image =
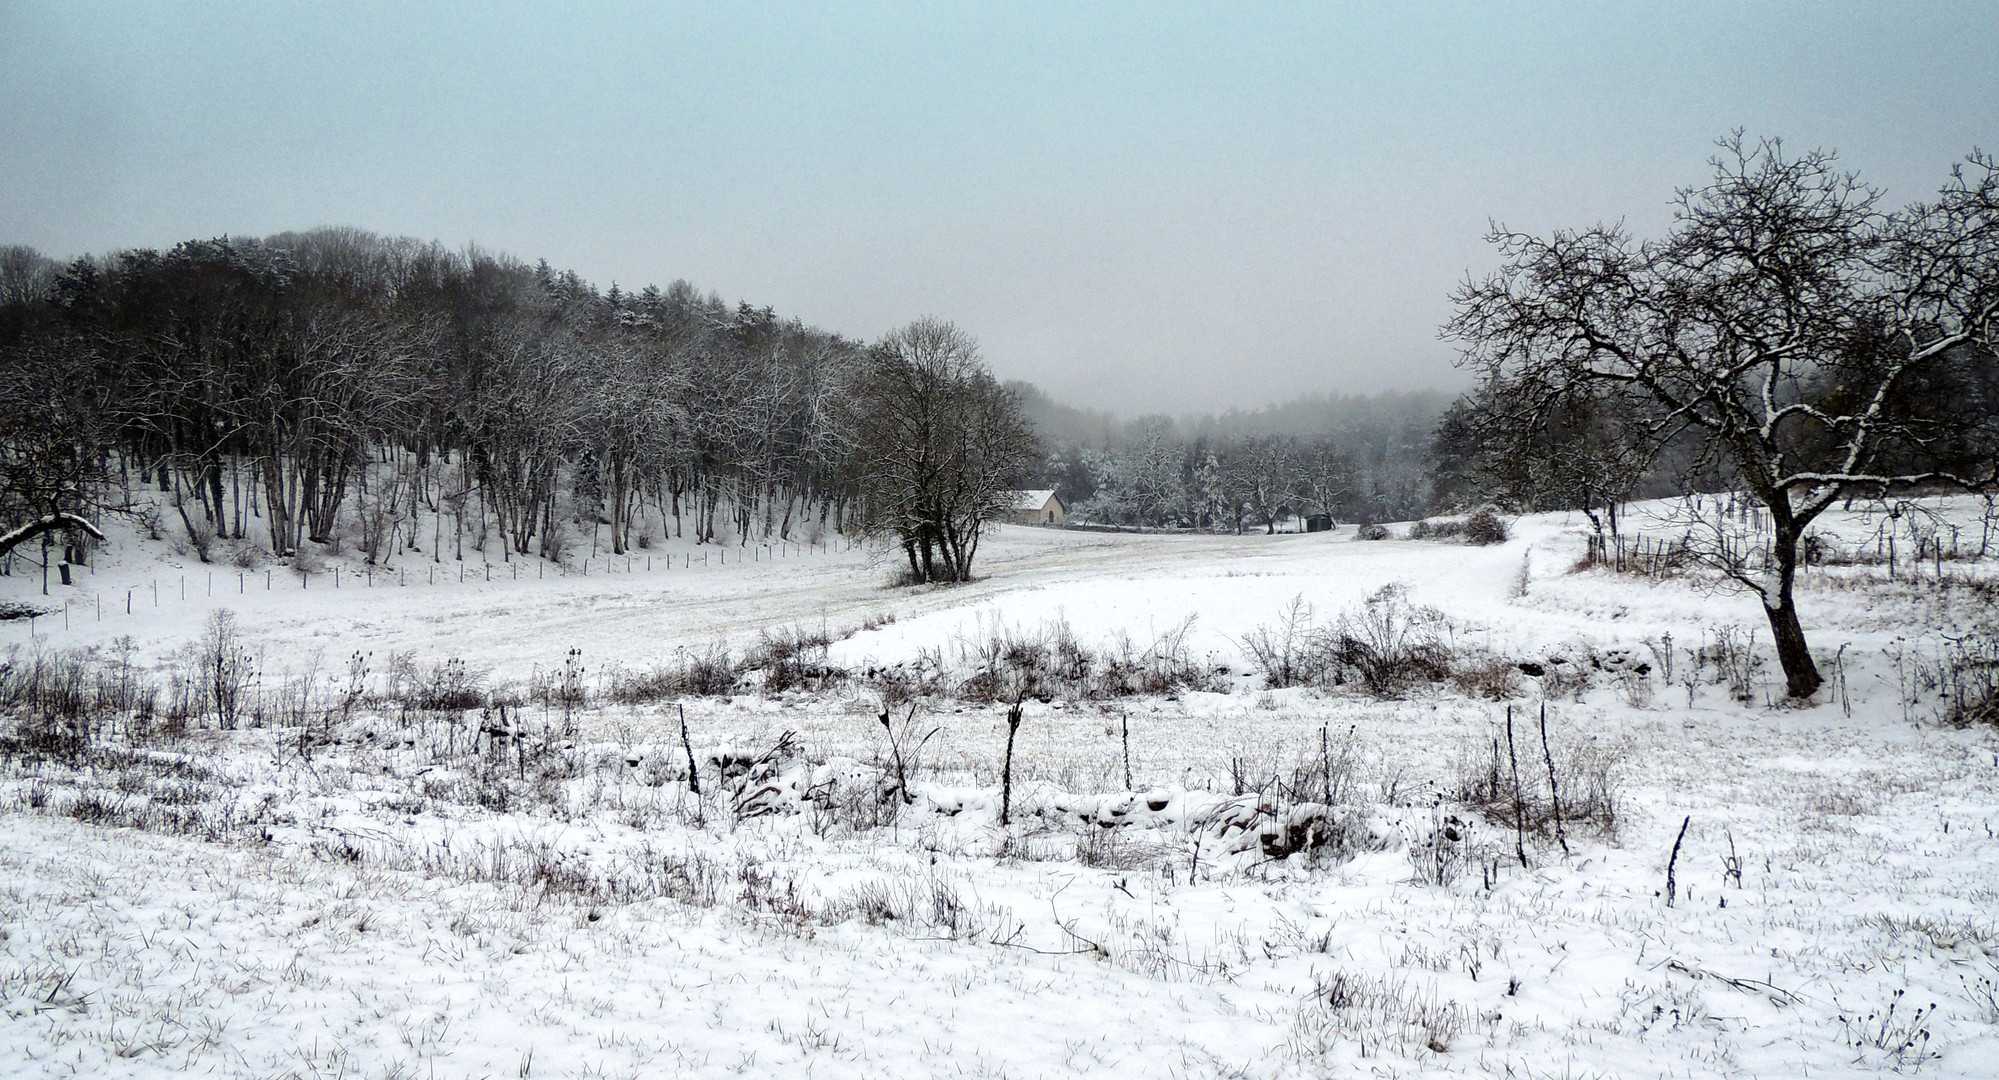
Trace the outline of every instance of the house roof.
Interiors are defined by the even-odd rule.
[[[1051,500],[1059,501],[1053,489],[1013,491],[1009,509],[1017,511],[1040,510]]]

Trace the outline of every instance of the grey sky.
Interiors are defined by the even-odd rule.
[[[563,11],[563,5],[0,4],[0,238],[57,255],[340,223],[547,258],[602,285],[688,280],[862,338],[927,312],[955,319],[978,336],[999,374],[1032,379],[1066,401],[1125,412],[1250,406],[1307,392],[1456,385],[1450,350],[1434,339],[1455,281],[1492,263],[1479,239],[1490,216],[1533,231],[1621,216],[1642,232],[1661,226],[1672,187],[1701,179],[1712,138],[1738,125],[1801,147],[1826,145],[1900,201],[1930,192],[1973,144],[1999,149],[1999,4],[1240,4],[621,5]]]

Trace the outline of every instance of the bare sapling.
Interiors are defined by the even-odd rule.
[[[1512,781],[1515,824],[1516,828],[1516,853],[1523,870],[1529,866],[1524,847],[1525,810],[1515,747],[1513,716],[1513,707],[1509,705],[1506,712],[1506,725],[1507,747]]]
[[[878,714],[878,719],[882,726],[889,742],[895,777],[894,788],[889,794],[899,797],[905,804],[914,803],[914,796],[908,788],[908,767],[906,757],[915,755],[940,730],[934,727],[928,732],[905,755],[904,744],[908,739],[919,704],[912,703],[902,725],[903,730],[899,737],[891,718],[890,710],[885,709]]]
[[[1330,807],[1334,802],[1333,791],[1333,775],[1330,751],[1329,725],[1322,725],[1321,734],[1321,758],[1324,796],[1323,802]]]
[[[1127,711],[1120,710],[1122,741],[1124,780],[1124,786],[1127,791],[1134,790],[1134,785],[1131,764],[1129,715]],[[1016,702],[1015,711],[1020,707]]]
[[[696,761],[692,750],[684,703],[680,703],[678,707],[681,737],[687,762],[689,791],[695,796],[699,796],[701,792]]]
[[[1676,896],[1676,863],[1691,820],[1690,814],[1684,820],[1672,849],[1666,873],[1665,892],[1666,906],[1671,907],[1675,906]]]
[[[1723,882],[1724,888],[1732,881],[1735,887],[1739,889],[1743,887],[1743,865],[1738,853],[1730,830],[1726,835],[1730,853],[1723,858]],[[1721,902],[1721,906],[1726,906],[1725,897]]]
[[[1549,781],[1552,817],[1558,841],[1565,858],[1571,854],[1566,838],[1557,775],[1548,737],[1547,722],[1547,710],[1545,701],[1540,705],[1539,718],[1539,727]],[[1670,639],[1668,639],[1668,655],[1670,655]]]
[[[1010,821],[1011,781],[1011,770],[1015,740],[1022,717],[1022,701],[1016,700],[1009,708],[1006,716],[1008,727],[1008,734],[1003,763],[1002,784],[1002,802],[1000,816],[1000,825],[1005,828]]]

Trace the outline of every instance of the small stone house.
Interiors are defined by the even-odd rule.
[[[1020,524],[1061,525],[1066,524],[1066,507],[1054,490],[1015,491],[1006,516],[1007,521]]]

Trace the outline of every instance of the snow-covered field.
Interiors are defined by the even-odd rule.
[[[1757,601],[1701,585],[1576,569],[1585,526],[1558,515],[1523,519],[1497,547],[1325,535],[1171,536],[1004,529],[982,549],[978,584],[890,591],[881,557],[842,548],[661,548],[565,575],[519,563],[400,562],[388,572],[330,556],[316,572],[208,567],[122,533],[76,585],[42,599],[39,571],[0,579],[0,598],[45,610],[0,626],[14,665],[85,646],[168,688],[217,610],[229,609],[263,715],[252,725],[107,723],[90,753],[8,751],[0,779],[0,1071],[7,1075],[448,1076],[1600,1076],[1999,1075],[1999,741],[1991,727],[1946,727],[1925,680],[1981,618],[1999,560],[1846,566],[1810,570],[1800,590],[1806,626],[1836,680],[1812,707],[1786,706]],[[1393,583],[1449,619],[1442,633],[1460,654],[1531,665],[1501,701],[1443,682],[1380,701],[1351,687],[1266,689],[1241,644],[1300,597],[1322,625]],[[949,688],[993,642],[1068,639],[1100,656],[1172,654],[1204,677],[1170,693],[1025,702],[1016,741],[1010,825],[998,824],[1007,710],[947,693],[880,713],[882,687]],[[723,647],[740,656],[779,628],[834,638],[820,666],[907,676],[767,692],[752,675],[729,697],[613,696],[611,689]],[[1467,799],[1485,781],[1544,791],[1551,770],[1593,811],[1524,837]],[[468,710],[390,701],[396,671],[408,682],[477,688]],[[1884,523],[1853,515],[1828,526],[1858,550]],[[1965,541],[1978,535],[1976,503],[1943,505]],[[910,798],[878,798],[902,749]],[[1740,667],[1749,631],[1762,664]]]

